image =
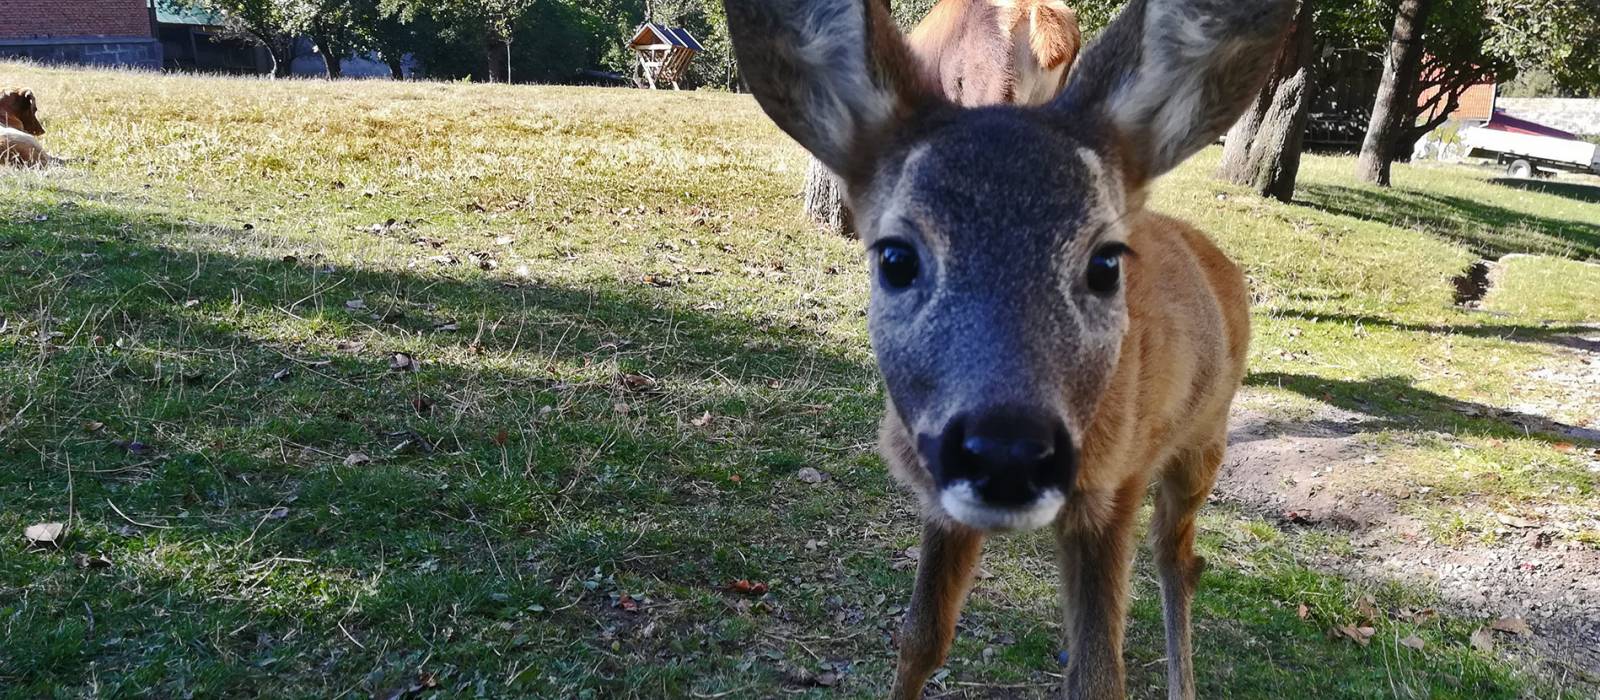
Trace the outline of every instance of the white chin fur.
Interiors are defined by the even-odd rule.
[[[939,502],[944,511],[955,520],[976,529],[999,531],[1038,529],[1052,522],[1065,502],[1064,494],[1058,489],[1045,489],[1032,503],[1017,507],[998,507],[985,503],[977,494],[969,481],[955,481],[941,491]]]

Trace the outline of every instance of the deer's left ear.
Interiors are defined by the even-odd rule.
[[[742,74],[765,112],[785,131],[834,172],[849,177],[884,131],[928,99],[931,92],[924,88],[909,51],[882,0],[725,0],[729,29]]]
[[[1167,172],[1225,132],[1263,86],[1276,59],[1294,10],[1294,0],[1134,0],[1082,55],[1057,106],[1064,109],[1100,111],[1120,134],[1135,171],[1128,176],[1137,184]]]

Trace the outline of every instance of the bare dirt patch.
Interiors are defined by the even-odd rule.
[[[1311,414],[1283,418],[1257,408],[1236,408],[1230,427],[1230,451],[1216,487],[1217,497],[1292,527],[1318,528],[1345,533],[1352,546],[1347,552],[1308,552],[1312,564],[1329,572],[1369,582],[1394,581],[1434,588],[1449,613],[1487,621],[1512,616],[1526,619],[1534,633],[1508,649],[1590,683],[1600,683],[1600,549],[1563,537],[1570,529],[1558,525],[1596,519],[1596,513],[1551,504],[1531,507],[1540,517],[1532,520],[1490,513],[1490,507],[1442,501],[1388,473],[1376,432],[1397,426],[1392,419],[1322,405]],[[1505,413],[1543,424],[1546,432],[1582,442],[1595,441],[1598,433],[1545,418],[1571,400],[1595,400],[1600,382],[1600,353],[1589,350],[1589,337],[1564,344],[1561,365],[1541,370],[1544,379],[1557,378],[1573,393],[1550,398],[1549,405],[1517,405]],[[1435,537],[1416,514],[1427,508],[1480,508],[1502,524],[1493,543],[1445,541]]]

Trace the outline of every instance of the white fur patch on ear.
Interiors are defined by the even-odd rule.
[[[1138,134],[1146,140],[1146,169],[1151,176],[1167,171],[1212,140],[1230,125],[1260,85],[1275,57],[1287,16],[1283,10],[1293,4],[1282,0],[1150,0],[1145,4],[1137,70],[1124,77],[1107,96],[1106,109],[1113,123],[1126,134]]]
[[[800,32],[804,40],[794,48],[800,64],[811,71],[809,96],[802,103],[808,111],[803,117],[811,126],[820,142],[813,149],[825,148],[837,154],[834,158],[847,155],[855,137],[866,130],[888,121],[894,110],[894,96],[874,83],[867,52],[865,5],[856,3],[846,10],[848,17],[829,16],[826,12],[815,12],[806,17],[806,23]],[[825,163],[833,159],[823,158]]]

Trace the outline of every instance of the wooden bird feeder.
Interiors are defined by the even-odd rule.
[[[643,76],[643,82],[648,84],[651,89],[658,89],[660,84],[671,84],[674,89],[679,89],[679,81],[685,74],[693,56],[704,49],[686,29],[669,27],[654,23],[647,23],[640,26],[629,43],[630,48],[639,56],[639,66]]]

